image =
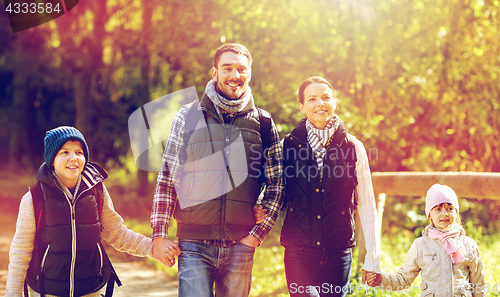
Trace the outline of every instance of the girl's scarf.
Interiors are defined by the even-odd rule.
[[[460,230],[456,229],[452,229],[451,231],[444,233],[438,230],[429,228],[428,233],[429,237],[433,239],[439,239],[444,243],[444,247],[447,254],[451,255],[453,264],[460,263],[464,258],[464,257],[460,249],[456,244],[456,240],[460,234]]]
[[[216,90],[216,80],[210,80],[207,85],[205,92],[215,106],[228,112],[233,113],[242,111],[253,97],[252,94],[251,89],[248,85],[245,92],[240,98],[236,99],[228,99],[219,94]]]
[[[318,129],[307,119],[306,123],[306,127],[308,134],[308,141],[316,156],[316,160],[318,164],[318,168],[320,172],[322,172],[323,160],[326,154],[326,147],[328,146],[329,142],[335,133],[339,126],[340,120],[338,116],[334,115],[328,122],[324,129]]]

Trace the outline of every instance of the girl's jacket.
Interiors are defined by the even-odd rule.
[[[412,245],[403,264],[397,272],[393,273],[382,273],[382,281],[383,289],[387,291],[391,290],[396,291],[406,290],[406,292],[421,292],[421,296],[486,296],[482,289],[485,285],[483,267],[478,248],[474,240],[469,237],[464,235],[465,232],[461,228],[461,235],[455,240],[465,258],[462,262],[456,264],[452,264],[451,256],[447,254],[444,248],[444,243],[439,239],[431,239],[428,235],[428,228],[434,228],[431,224],[422,231],[423,236],[415,240]],[[411,287],[412,283],[421,271],[422,282],[420,286]]]

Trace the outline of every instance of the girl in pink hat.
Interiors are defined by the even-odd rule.
[[[434,184],[427,192],[425,212],[431,223],[422,232],[423,236],[414,241],[403,264],[396,273],[383,273],[378,276],[371,273],[367,276],[368,284],[373,287],[379,287],[386,291],[399,291],[411,289],[412,292],[421,291],[421,296],[485,296],[489,289],[489,285],[484,283],[484,270],[477,245],[474,240],[466,236],[461,224],[457,194],[447,185]],[[420,287],[409,288],[419,273],[421,273],[422,282]]]

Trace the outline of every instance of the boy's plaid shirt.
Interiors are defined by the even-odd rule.
[[[162,167],[158,175],[151,216],[151,226],[153,230],[152,239],[160,237],[167,238],[169,222],[173,214],[177,200],[177,196],[175,186],[180,184],[179,178],[182,172],[183,161],[179,157],[179,152],[183,145],[183,140],[182,136],[184,131],[186,117],[191,104],[183,106],[176,114],[172,123],[171,130],[165,148],[162,160]],[[252,235],[261,242],[273,227],[276,221],[284,193],[283,167],[282,164],[282,149],[280,145],[279,136],[273,121],[271,131],[271,146],[268,152],[265,167],[266,176],[268,177],[264,194],[261,204],[267,211],[268,216],[263,223],[254,226],[250,233]]]

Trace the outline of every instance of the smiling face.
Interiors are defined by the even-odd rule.
[[[54,159],[53,165],[54,169],[56,175],[66,187],[71,189],[75,187],[79,177],[85,165],[85,159],[84,152],[81,145],[80,141],[74,141],[70,140],[65,143],[61,148],[56,155]]]
[[[336,107],[336,102],[335,98],[333,94],[333,90],[327,85],[323,83],[312,83],[305,88],[304,93],[304,103],[300,103],[300,108],[301,112],[305,114],[309,120],[316,128],[320,129],[324,129],[330,118],[334,115],[334,111]]]
[[[229,99],[239,99],[245,92],[251,79],[251,67],[248,59],[245,55],[239,54],[230,51],[226,51],[220,57],[217,67],[212,67],[212,76],[217,82],[217,90],[220,94]]]
[[[453,224],[456,220],[458,215],[456,208],[452,204],[448,203],[442,203],[432,208],[429,214],[432,222],[435,227],[446,231],[450,229]]]

